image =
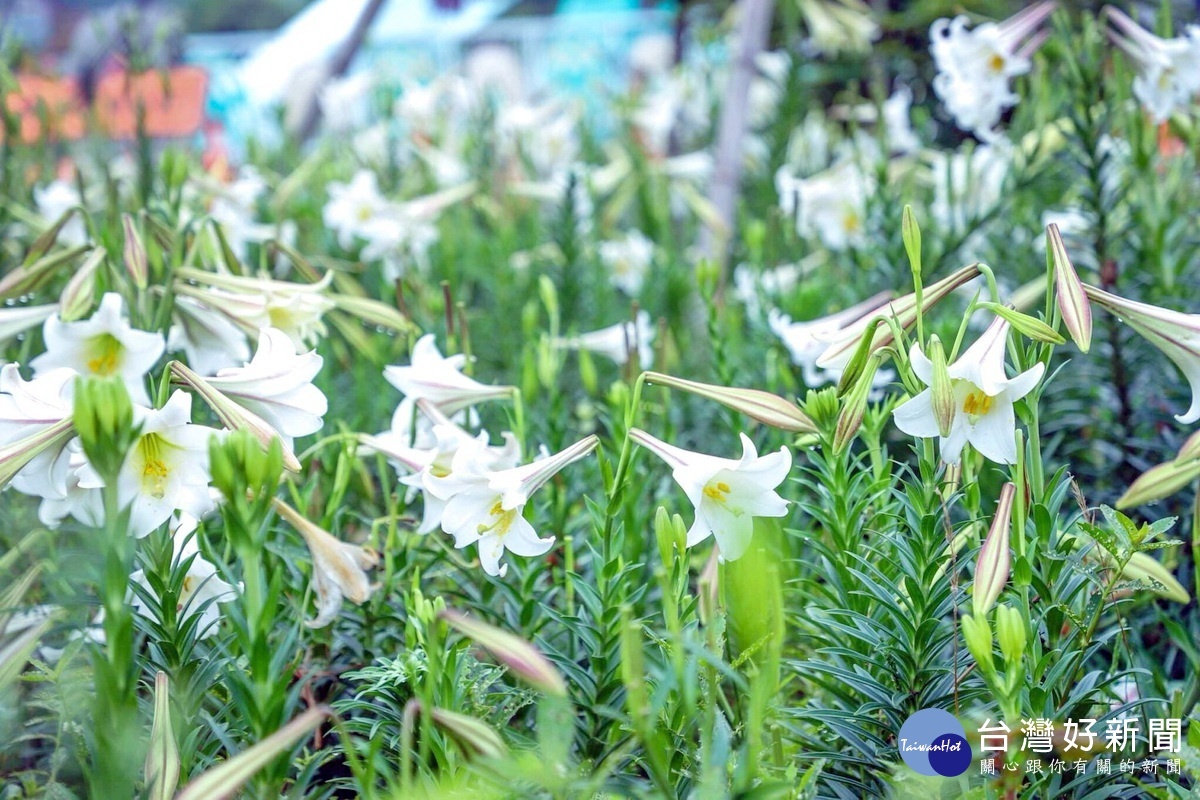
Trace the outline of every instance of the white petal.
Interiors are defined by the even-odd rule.
[[[926,389],[894,409],[893,414],[894,420],[897,426],[902,432],[917,438],[931,438],[939,435],[938,424],[932,408],[932,395],[930,389]]]

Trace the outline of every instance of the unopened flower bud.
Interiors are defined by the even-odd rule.
[[[986,673],[994,673],[992,630],[986,618],[963,614],[960,621],[965,644],[968,650],[982,671]]]
[[[154,693],[154,715],[144,770],[147,791],[149,800],[169,800],[174,796],[180,773],[180,758],[171,723],[169,689],[169,682],[166,672],[159,671],[156,675]]]
[[[845,400],[838,418],[833,441],[833,449],[839,453],[848,446],[861,426],[876,372],[881,360],[879,354],[871,354],[858,380]]]
[[[469,754],[474,757],[488,759],[499,759],[508,755],[508,750],[501,736],[483,721],[467,715],[435,707],[430,712],[429,717]]]
[[[1065,326],[1078,347],[1084,353],[1089,351],[1092,333],[1092,317],[1090,305],[1081,281],[1068,256],[1058,226],[1052,222],[1047,228],[1047,257],[1051,264],[1055,283],[1056,301]]]
[[[1060,334],[1043,321],[1022,313],[1009,306],[991,302],[979,303],[979,308],[984,308],[1009,322],[1013,329],[1019,333],[1034,341],[1053,344],[1061,344],[1066,341]]]
[[[996,636],[1006,663],[1011,666],[1018,665],[1025,651],[1027,638],[1025,626],[1020,612],[1008,605],[997,606],[996,615]]]
[[[106,255],[103,249],[98,248],[91,252],[68,281],[61,294],[59,304],[59,319],[63,322],[79,320],[89,313],[95,302],[96,274]]]
[[[679,515],[670,516],[664,507],[660,506],[656,509],[655,524],[655,534],[662,565],[669,570],[674,563],[677,556],[686,552],[686,526]]]
[[[737,388],[706,384],[653,372],[645,372],[644,377],[650,383],[684,391],[715,401],[735,411],[767,425],[791,432],[806,433],[817,432],[813,422],[793,403],[771,393],[755,389]]]
[[[124,235],[124,260],[126,268],[135,286],[139,289],[144,289],[148,286],[149,274],[149,259],[140,234],[131,215],[127,213],[122,213],[122,220]]]
[[[1136,581],[1144,585],[1152,592],[1162,597],[1185,605],[1190,602],[1190,594],[1165,566],[1146,552],[1135,552],[1131,557],[1120,576],[1124,579]]]
[[[119,378],[76,378],[74,398],[74,423],[86,456],[104,480],[115,479],[123,464],[125,456],[134,440],[132,401],[124,384]]]
[[[940,436],[944,438],[949,436],[957,408],[952,381],[948,371],[947,361],[944,349],[938,337],[934,334],[931,338],[928,355],[932,364],[931,403]]]
[[[973,612],[978,617],[983,618],[994,605],[1008,580],[1011,566],[1010,538],[1011,516],[1016,486],[1010,481],[1003,486],[992,523],[980,552],[976,568],[973,595]]]
[[[448,625],[469,638],[518,676],[545,694],[563,697],[567,696],[567,687],[561,675],[536,647],[523,639],[493,626],[450,609],[446,609],[439,615]]]

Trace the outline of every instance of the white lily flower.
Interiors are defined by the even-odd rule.
[[[178,279],[174,285],[175,294],[193,299],[208,309],[219,312],[250,336],[257,337],[261,328],[272,327],[284,331],[292,340],[298,350],[315,344],[326,332],[322,316],[336,305],[324,292],[332,280],[332,272],[317,283],[306,284],[252,277],[235,276],[183,268],[176,271]],[[202,288],[191,281],[208,284]]]
[[[932,389],[925,389],[895,409],[893,415],[898,428],[909,435],[920,438],[940,437],[941,459],[948,464],[958,464],[964,446],[969,443],[985,457],[997,463],[1011,464],[1017,461],[1015,437],[1016,423],[1013,404],[1033,390],[1043,375],[1045,365],[1040,362],[1028,370],[1010,379],[1005,374],[1004,356],[1009,324],[998,316],[977,341],[948,368],[954,400],[954,412],[949,435],[941,438],[932,403]],[[914,373],[927,385],[932,385],[933,365],[921,350],[919,343],[914,343],[910,351],[910,360]]]
[[[170,518],[178,510],[200,518],[215,506],[209,490],[208,450],[210,438],[221,433],[212,428],[191,423],[191,394],[176,390],[161,409],[149,409],[134,405],[134,422],[141,432],[127,455],[118,478],[118,498],[122,504],[130,507],[129,533],[136,538],[144,537]]]
[[[466,362],[466,356],[462,354],[444,357],[437,347],[434,334],[426,334],[419,339],[413,348],[409,366],[389,366],[384,369],[384,377],[407,397],[414,400],[425,399],[449,416],[482,401],[509,397],[514,389],[509,386],[484,385],[463,374],[461,370]]]
[[[1133,82],[1133,94],[1157,124],[1167,120],[1176,107],[1187,107],[1200,89],[1200,26],[1188,25],[1183,36],[1166,39],[1157,36],[1139,26],[1135,21],[1114,6],[1106,6],[1104,12],[1125,35],[1108,30],[1109,38],[1133,60],[1137,74]]]
[[[96,312],[87,320],[63,323],[57,314],[46,320],[43,333],[47,351],[30,361],[30,365],[38,376],[64,366],[82,375],[90,377],[118,376],[127,386],[131,398],[135,403],[148,404],[149,398],[142,379],[164,353],[165,343],[161,334],[134,329],[124,317],[124,302],[120,295],[111,292],[104,295]]]
[[[307,627],[316,628],[327,626],[335,619],[344,598],[360,605],[370,597],[374,588],[370,583],[365,571],[374,567],[378,563],[379,555],[373,550],[339,540],[301,515],[298,511],[276,499],[273,504],[277,512],[301,534],[309,548],[312,559],[312,586],[316,596],[318,613],[315,619],[304,622]]]
[[[0,368],[0,445],[10,445],[47,431],[73,416],[73,392],[76,372],[66,368],[50,370],[30,381],[22,379],[17,364],[8,364]],[[45,498],[65,497],[70,472],[68,440],[62,440],[41,451],[25,464],[12,480],[12,487],[23,493]]]
[[[460,448],[453,459],[451,471],[440,490],[448,497],[441,519],[441,528],[455,538],[455,547],[461,549],[477,542],[481,565],[488,575],[504,577],[508,566],[499,563],[506,550],[519,556],[532,557],[546,553],[554,543],[554,537],[541,539],[523,515],[524,506],[534,492],[565,467],[589,454],[598,444],[597,436],[589,436],[558,453],[522,466],[494,471],[479,462],[475,448]]]
[[[983,141],[991,141],[999,135],[994,130],[1004,110],[1016,104],[1019,99],[1008,84],[1013,77],[1027,73],[1031,67],[1031,56],[1045,39],[1045,34],[1033,34],[1038,27],[1056,8],[1055,2],[1043,2],[1032,6],[999,23],[983,23],[968,31],[966,16],[935,20],[930,29],[930,49],[938,70],[932,85],[961,129],[974,133]]]
[[[386,216],[392,204],[379,191],[375,174],[369,170],[358,170],[349,183],[331,182],[327,188],[329,199],[323,211],[324,225],[335,232],[340,246],[344,249],[351,249],[357,236],[365,236],[366,225],[374,220]]]
[[[621,239],[601,242],[598,246],[598,253],[600,260],[609,273],[609,278],[613,285],[628,296],[636,297],[651,266],[654,254],[654,245],[640,230],[631,230]]]
[[[180,296],[175,298],[173,324],[168,334],[167,347],[170,351],[182,351],[186,354],[189,364],[199,375],[210,375],[225,367],[244,362],[250,358],[250,350],[244,333],[223,314],[205,306],[192,298]]]
[[[863,244],[867,228],[867,200],[873,189],[873,180],[856,162],[847,160],[817,175],[802,179],[795,177],[785,166],[776,173],[775,182],[781,208],[787,213],[795,213],[796,229],[801,237],[819,239],[829,250],[840,251]]]
[[[33,189],[33,196],[39,214],[50,226],[71,208],[83,205],[78,189],[73,183],[60,179],[56,179],[45,186]],[[65,245],[76,245],[85,244],[88,240],[87,230],[83,219],[77,213],[60,231],[56,240]]]
[[[103,525],[104,515],[102,492],[103,482],[83,453],[81,441],[76,437],[68,442],[65,453],[67,469],[62,495],[43,497],[38,512],[38,519],[49,528],[56,529],[66,517],[71,516],[83,525],[95,528]]]
[[[416,532],[423,534],[431,532],[439,527],[448,501],[459,488],[454,474],[455,458],[461,464],[468,461],[480,470],[497,471],[516,467],[520,460],[520,446],[513,433],[503,433],[504,446],[492,446],[485,431],[474,437],[452,422],[444,419],[433,426],[436,443],[432,449],[424,451],[379,447],[379,442],[366,441],[366,445],[376,447],[395,462],[410,467],[410,474],[400,478],[400,482],[410,488],[410,492],[421,491],[424,503],[423,518]],[[459,456],[459,452],[469,452],[469,456]]]
[[[992,144],[960,149],[952,153],[939,151],[927,153],[934,190],[934,199],[930,207],[930,212],[942,230],[963,232],[994,209],[1002,201],[1005,181],[1012,169],[1013,154],[1011,146],[1002,140]],[[973,247],[970,237],[964,247],[969,249]]]
[[[206,638],[216,633],[220,615],[218,604],[235,600],[238,594],[237,588],[220,578],[216,566],[204,558],[200,553],[195,532],[199,522],[189,514],[183,513],[171,530],[174,547],[173,568],[188,564],[176,605],[179,623],[198,613],[201,617],[196,627],[196,638]],[[150,618],[150,611],[139,594],[133,592],[130,601],[136,612]],[[154,592],[142,570],[138,570],[130,576],[130,581]]]
[[[54,303],[36,306],[13,306],[0,309],[0,348],[6,346],[10,341],[33,327],[42,324],[59,310],[59,303]]]
[[[631,352],[636,351],[640,368],[647,369],[653,366],[653,350],[652,346],[655,335],[655,329],[648,312],[639,308],[634,321],[626,321],[601,329],[565,338],[560,338],[554,341],[555,346],[587,351],[605,356],[619,365],[627,364]]]
[[[775,491],[790,471],[792,460],[791,452],[786,447],[760,457],[753,442],[744,434],[739,434],[743,447],[741,459],[726,459],[685,450],[666,443],[635,427],[629,434],[634,441],[650,450],[672,468],[672,475],[695,508],[695,517],[686,539],[687,546],[694,546],[711,536],[715,537],[720,560],[732,561],[741,557],[749,546],[753,533],[753,518],[758,517],[781,517],[787,514],[788,502]]]
[[[206,379],[209,384],[271,425],[280,435],[286,447],[292,450],[294,438],[318,432],[323,424],[322,418],[328,409],[327,397],[311,382],[322,367],[323,358],[314,351],[299,353],[290,337],[280,330],[268,327],[262,330],[254,357],[244,366],[220,370],[216,376]]]

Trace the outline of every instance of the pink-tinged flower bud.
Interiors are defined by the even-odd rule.
[[[156,675],[154,694],[154,715],[144,770],[149,800],[170,800],[174,795],[180,772],[180,759],[171,724],[168,675],[160,670]]]
[[[508,750],[499,734],[485,723],[473,717],[435,707],[429,711],[430,718],[456,741],[468,755],[479,758],[492,759],[502,758],[508,754]]]
[[[123,212],[122,219],[124,235],[124,247],[123,254],[126,268],[135,286],[139,289],[144,289],[148,286],[149,278],[149,262],[147,252],[131,215]]]
[[[1004,484],[992,523],[980,552],[976,567],[973,598],[973,614],[982,619],[995,604],[1009,578],[1011,563],[1010,538],[1011,519],[1015,488],[1013,483],[1009,482]]]
[[[1076,344],[1083,353],[1089,352],[1092,333],[1092,319],[1091,308],[1082,283],[1067,254],[1058,226],[1052,222],[1047,228],[1047,253],[1053,267],[1057,304],[1065,326]]]
[[[932,365],[931,398],[931,405],[940,436],[949,437],[957,409],[952,380],[949,374],[947,361],[944,349],[938,336],[931,336],[929,356]]]
[[[468,637],[514,673],[534,687],[548,695],[563,697],[567,696],[567,688],[564,680],[558,671],[534,645],[519,637],[493,626],[450,609],[441,611],[440,617],[451,627]]]
[[[656,372],[647,372],[643,375],[649,383],[685,391],[717,402],[729,408],[764,424],[784,430],[799,433],[816,433],[816,428],[812,421],[794,404],[776,395],[761,390],[711,385],[674,377]]]
[[[328,706],[318,706],[309,709],[275,732],[246,750],[211,768],[189,783],[177,796],[175,800],[226,800],[235,796],[240,788],[260,770],[291,749],[294,744],[317,728],[333,712]]]

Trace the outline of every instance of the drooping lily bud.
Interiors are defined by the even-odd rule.
[[[1046,323],[1036,318],[1018,311],[1010,306],[991,302],[979,303],[979,307],[986,309],[1009,322],[1013,329],[1019,333],[1034,341],[1053,344],[1063,344],[1066,340]]]
[[[784,430],[801,433],[816,433],[816,426],[796,405],[776,395],[756,389],[734,388],[701,383],[654,372],[645,372],[645,379],[650,383],[677,389],[710,399],[764,424]]]
[[[1047,257],[1052,262],[1056,294],[1055,298],[1065,326],[1079,349],[1085,353],[1089,351],[1092,333],[1092,317],[1090,305],[1082,283],[1067,254],[1058,226],[1052,222],[1047,228]]]
[[[101,247],[91,252],[68,281],[60,297],[58,318],[64,322],[69,322],[81,319],[91,311],[95,301],[96,274],[106,255]]]
[[[537,689],[548,695],[563,697],[567,696],[567,687],[560,673],[534,645],[519,637],[493,626],[450,609],[445,609],[439,615],[448,625],[469,638],[518,676]]]
[[[501,736],[483,721],[467,715],[435,707],[430,710],[429,717],[447,733],[471,756],[479,758],[492,759],[502,758],[508,754],[508,750]]]
[[[1011,516],[1015,492],[1015,484],[1008,482],[1003,486],[992,523],[980,552],[975,573],[973,601],[973,613],[982,619],[995,604],[1008,580],[1011,566],[1010,536],[1011,528]]]
[[[945,352],[938,336],[932,335],[930,343],[929,357],[932,364],[931,403],[940,437],[949,437],[957,408],[955,400],[953,383],[948,371],[948,366]]]

